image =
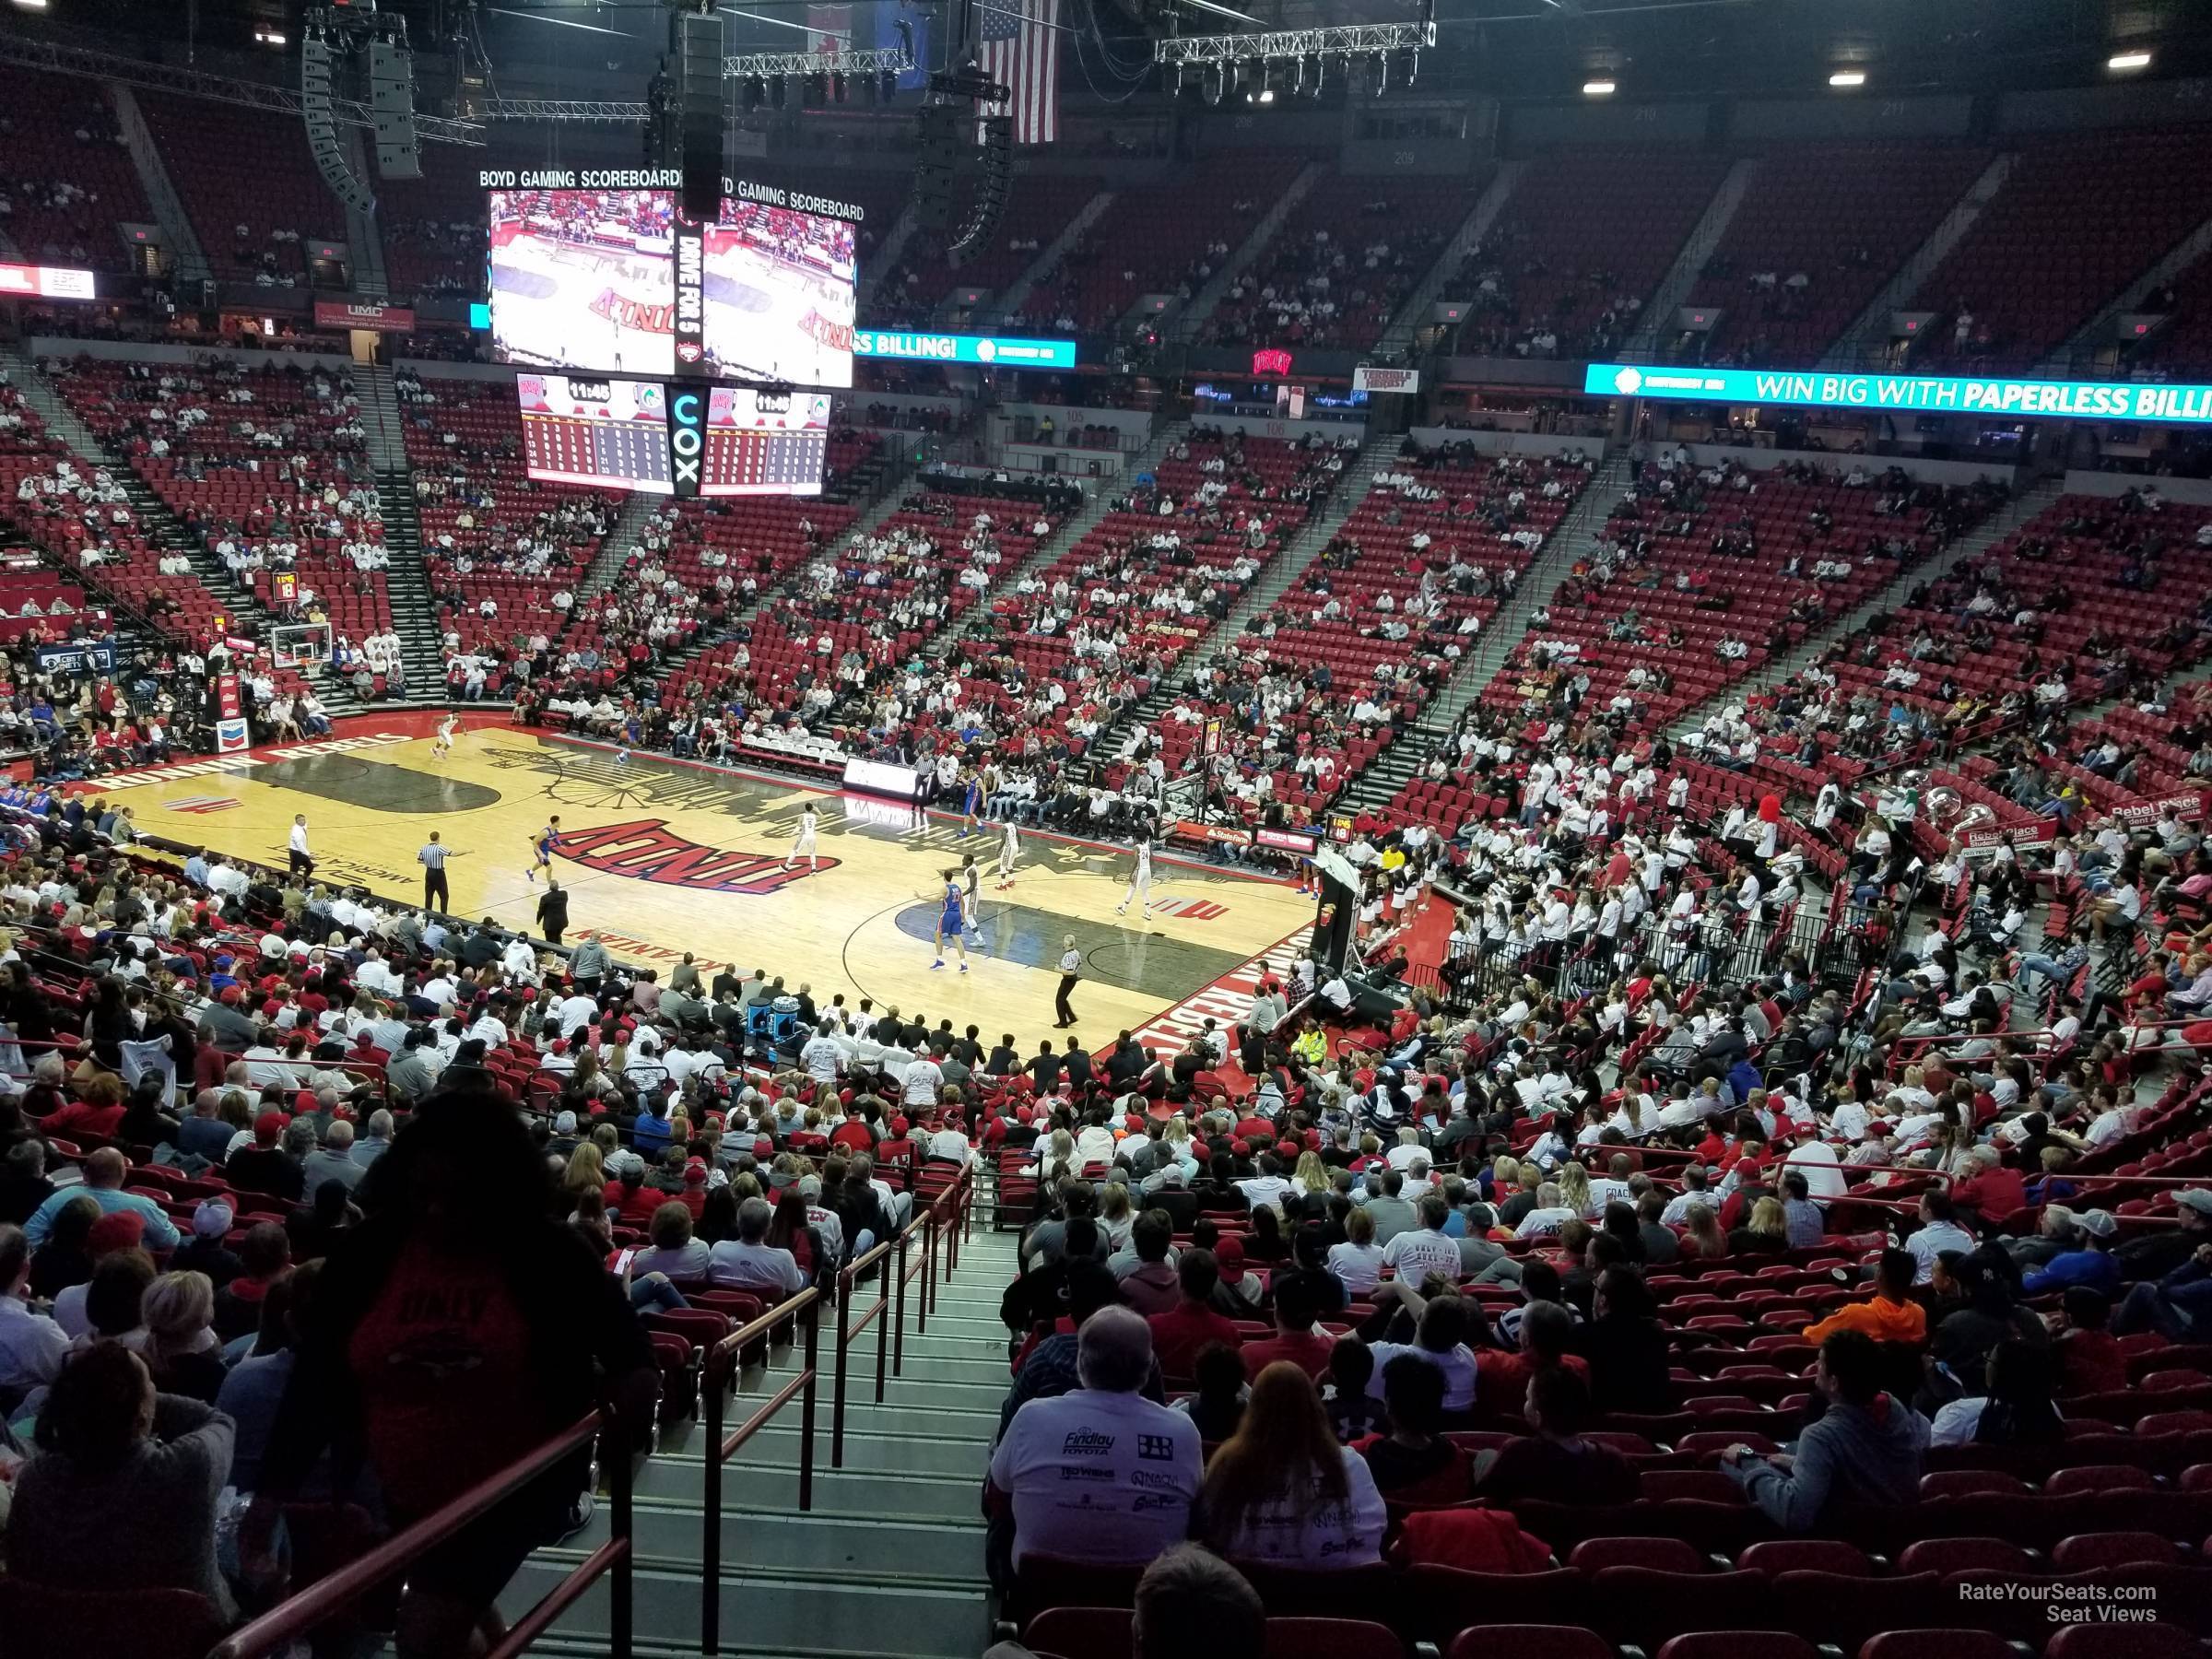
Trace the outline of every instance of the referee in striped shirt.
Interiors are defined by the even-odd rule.
[[[425,894],[424,909],[451,913],[450,894],[445,866],[449,853],[437,831],[431,831],[428,843],[418,851],[418,861],[424,867]]]

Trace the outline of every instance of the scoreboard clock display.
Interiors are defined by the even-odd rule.
[[[821,493],[831,401],[829,395],[719,385],[712,388],[707,417],[704,473],[700,493],[707,497],[817,495]]]
[[[665,387],[661,382],[524,373],[516,380],[527,476],[535,480],[668,494],[675,489]]]

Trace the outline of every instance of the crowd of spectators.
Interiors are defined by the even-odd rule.
[[[569,952],[209,854],[175,864],[134,858],[127,818],[96,799],[44,793],[6,803],[0,1171],[0,1518],[10,1575],[50,1590],[191,1590],[224,1619],[281,1593],[282,1506],[302,1496],[359,1503],[375,1526],[404,1525],[542,1441],[608,1391],[643,1438],[661,1377],[639,1320],[711,1289],[757,1292],[771,1303],[837,1270],[910,1219],[923,1171],[962,1171],[1012,1039],[988,1059],[976,1032],[737,971],[622,967],[591,932]],[[406,1652],[453,1653],[524,1553],[589,1517],[584,1468],[570,1462],[524,1489],[413,1572],[399,1640]]]
[[[1952,1450],[2053,1456],[2073,1434],[2101,1428],[2165,1344],[2202,1342],[2212,1194],[2189,1136],[2206,1122],[2206,1089],[2188,1042],[2150,1027],[2203,1019],[2205,959],[2147,950],[2152,901],[2078,911],[2080,949],[2026,956],[2013,934],[1971,925],[1962,907],[1906,914],[1920,879],[1902,845],[1860,863],[1860,896],[1896,907],[1859,953],[1818,967],[1770,924],[1796,897],[1779,797],[1741,804],[1715,830],[1667,799],[1675,758],[1631,732],[1532,753],[1525,735],[1477,711],[1448,745],[1512,806],[1441,845],[1414,827],[1353,848],[1423,864],[1466,908],[1440,993],[1415,992],[1401,1010],[1322,985],[1312,1006],[1332,1035],[1280,1022],[1272,985],[1217,1042],[1235,1051],[1253,1093],[1151,1091],[1095,1078],[1010,1131],[1001,1188],[1033,1206],[1004,1308],[1013,1374],[986,1496],[994,1519],[991,1559],[1002,1589],[1131,1572],[1189,1538],[1286,1589],[1288,1572],[1356,1572],[1364,1564],[1530,1571],[1566,1561],[1574,1512],[1598,1518],[1658,1500],[1647,1469],[1718,1469],[1759,1526],[1788,1534],[1854,1537],[1853,1517],[1922,1504]],[[2100,820],[2094,856],[2111,893],[2134,894],[2136,866],[2162,855],[2177,875],[2198,858],[2192,835]],[[1999,907],[2021,912],[2048,871],[2000,860],[1986,880]],[[1685,1411],[1712,1428],[1693,1456],[1652,1443],[1660,1422]],[[2161,1387],[2202,1385],[2201,1348],[2175,1349]]]

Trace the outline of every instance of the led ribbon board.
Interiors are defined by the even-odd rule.
[[[1664,400],[1844,408],[1906,413],[1950,413],[2005,418],[2091,418],[2212,426],[2212,385],[1788,371],[1593,363],[1586,366],[1583,388],[1585,394],[1638,396]]]
[[[0,295],[29,297],[57,300],[91,300],[96,297],[95,276],[91,271],[6,263],[0,263]]]
[[[853,334],[853,356],[902,360],[973,364],[1009,369],[1074,369],[1077,359],[1076,341],[998,336],[859,330]]]

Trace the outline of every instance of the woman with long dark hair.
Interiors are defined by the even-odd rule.
[[[828,1260],[818,1230],[809,1223],[806,1203],[794,1183],[784,1188],[778,1198],[765,1241],[768,1246],[789,1251],[806,1282],[810,1284],[824,1280],[826,1275],[834,1274],[836,1263]]]
[[[1199,1532],[1210,1546],[1230,1559],[1324,1570],[1349,1568],[1378,1562],[1387,1518],[1383,1500],[1364,1458],[1338,1441],[1310,1376],[1296,1364],[1280,1360],[1265,1368],[1253,1384],[1240,1425],[1209,1463],[1198,1506]]]
[[[2053,1396],[2058,1382],[2056,1362],[2049,1347],[2010,1337],[1998,1343],[1990,1353],[1985,1373],[1987,1393],[1984,1396],[1953,1401],[1935,1415],[1930,1445],[1989,1444],[1999,1445],[2057,1445],[2067,1438],[2063,1419]]]
[[[394,1530],[418,1520],[573,1425],[609,1394],[639,1428],[648,1423],[657,1385],[651,1349],[625,1296],[576,1231],[555,1218],[551,1177],[514,1108],[488,1093],[443,1091],[426,1100],[359,1186],[364,1221],[341,1232],[326,1262],[240,1544],[248,1568],[265,1567],[273,1522],[327,1449],[335,1492],[353,1491],[364,1466],[372,1466]],[[407,1659],[452,1659],[467,1652],[477,1630],[494,1629],[493,1601],[524,1557],[572,1527],[590,1462],[587,1448],[515,1492],[411,1567],[397,1628],[397,1651]]]

